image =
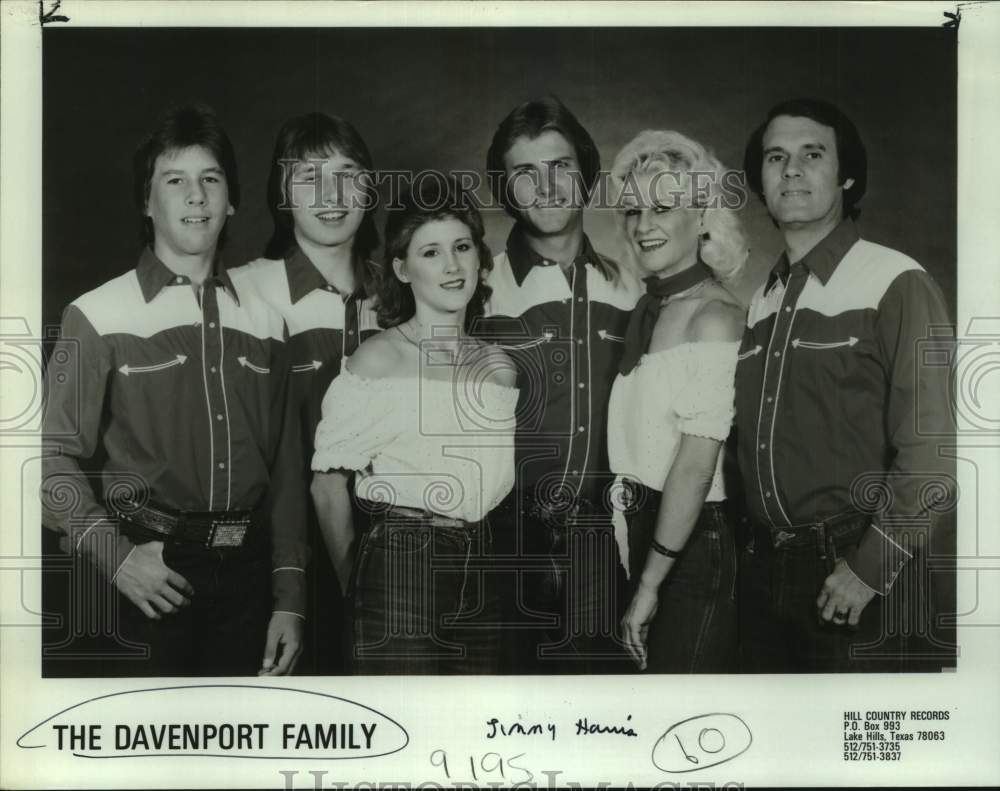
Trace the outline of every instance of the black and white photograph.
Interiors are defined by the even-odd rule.
[[[973,784],[1000,777],[995,754],[998,628],[995,470],[997,293],[991,274],[997,162],[987,143],[998,115],[993,7],[922,4],[620,4],[553,4],[97,3],[11,3],[24,20],[4,20],[3,340],[4,618],[4,787],[35,788],[82,777],[81,787],[232,787],[345,788],[399,780],[438,787],[617,785]]]

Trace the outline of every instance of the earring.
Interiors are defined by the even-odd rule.
[[[396,275],[397,279],[404,283],[408,283],[408,280],[405,275],[401,271],[403,263],[402,259],[394,258],[392,263],[393,267],[394,274]]]

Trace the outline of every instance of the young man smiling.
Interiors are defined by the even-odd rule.
[[[597,179],[601,159],[591,136],[559,100],[549,95],[517,106],[498,127],[487,155],[487,168],[496,197],[515,221],[504,252],[497,256],[489,280],[492,292],[484,331],[509,352],[519,371],[520,402],[518,408],[516,487],[504,510],[517,529],[512,552],[517,559],[516,590],[509,597],[508,628],[516,630],[518,650],[511,670],[539,672],[582,672],[603,666],[615,669],[625,655],[613,635],[620,613],[618,564],[605,493],[610,482],[605,439],[606,410],[628,320],[640,292],[636,278],[593,248],[583,229],[583,210]]]
[[[48,370],[44,432],[59,454],[46,457],[42,489],[44,525],[62,533],[65,548],[90,559],[122,595],[118,639],[148,645],[147,661],[123,663],[122,675],[210,675],[283,674],[293,669],[301,640],[304,588],[303,504],[288,481],[303,473],[296,427],[289,429],[288,370],[280,316],[267,307],[246,275],[229,276],[216,254],[227,219],[239,204],[239,186],[232,145],[213,114],[201,107],[173,111],[142,143],[135,154],[135,198],[141,217],[144,248],[135,268],[75,300],[64,312],[61,335]],[[92,457],[101,444],[107,457],[96,492],[81,471],[80,461]]]
[[[761,672],[883,670],[904,669],[912,651],[906,637],[887,628],[895,618],[921,620],[925,613],[927,573],[911,560],[933,541],[943,513],[952,508],[953,481],[942,447],[951,428],[948,367],[922,365],[921,342],[948,359],[948,317],[939,289],[924,269],[902,253],[860,238],[854,220],[867,183],[867,154],[855,126],[839,109],[823,101],[802,98],[775,106],[747,145],[744,165],[751,188],[763,199],[787,249],[751,302],[737,369],[736,397],[739,456],[754,531],[744,558],[740,604],[746,669]],[[908,567],[905,583],[896,579]]]

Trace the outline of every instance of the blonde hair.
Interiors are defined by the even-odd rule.
[[[647,130],[641,132],[621,149],[615,158],[611,168],[611,178],[616,197],[620,198],[627,180],[634,173],[665,171],[681,174],[690,172],[709,174],[706,180],[690,180],[692,206],[704,207],[703,232],[699,244],[701,258],[723,283],[730,283],[740,276],[747,262],[749,251],[742,225],[735,211],[724,206],[721,186],[725,169],[719,160],[702,145],[675,131]],[[619,207],[617,224],[621,237],[625,236],[625,207]],[[627,245],[630,255],[634,256],[631,246]]]

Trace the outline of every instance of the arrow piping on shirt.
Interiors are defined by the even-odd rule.
[[[549,341],[554,337],[554,333],[550,332],[545,332],[542,337],[519,344],[497,344],[501,349],[510,350],[520,350],[534,347]]]
[[[624,342],[624,338],[620,336],[614,335],[605,330],[598,330],[598,335],[601,339],[613,341],[618,342]]]
[[[837,342],[825,343],[820,343],[804,341],[797,338],[791,341],[793,348],[817,349],[826,349],[837,348],[847,346],[854,346],[859,340],[857,337],[851,336],[846,340]]]
[[[754,348],[747,351],[743,353],[738,355],[737,361],[741,361],[749,358],[759,353],[762,349],[761,345],[757,344]]]
[[[294,372],[305,372],[319,369],[323,365],[322,361],[314,360],[309,363],[294,365],[290,368]]]
[[[239,364],[259,374],[268,374],[271,369],[261,367],[249,362],[245,356],[238,356],[237,360]]]
[[[175,359],[159,364],[143,366],[130,366],[126,364],[117,369],[126,376],[128,376],[133,373],[139,373],[154,372],[184,364],[187,358],[187,355],[177,355]]]

